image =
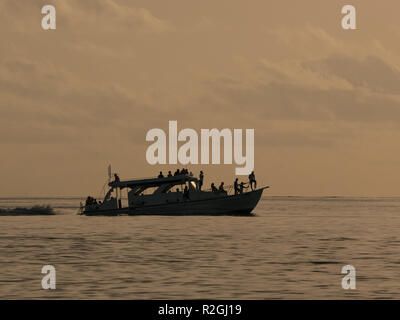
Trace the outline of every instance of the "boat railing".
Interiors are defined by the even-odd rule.
[[[235,194],[234,190],[234,186],[233,184],[231,185],[224,185],[224,188],[228,195],[232,195]],[[142,177],[128,178],[124,178],[124,181],[135,180],[142,180],[151,179],[155,179],[158,177],[153,176],[151,177]],[[210,192],[213,190],[210,188],[206,188],[208,189],[201,189],[204,191]],[[189,176],[194,177],[194,175],[186,174]],[[247,190],[243,190],[244,194],[246,191]],[[168,177],[166,176],[165,176],[163,177]],[[183,182],[182,186],[184,184]],[[247,186],[246,189],[248,188]]]
[[[226,186],[224,185],[225,188],[224,189],[227,193],[229,195],[234,194],[234,186],[232,185],[226,185]],[[208,189],[202,189],[202,191],[211,192],[212,192],[212,189],[210,188],[206,188]],[[218,193],[219,191],[217,187]]]
[[[234,195],[235,193],[234,185],[224,185],[224,189],[227,193],[229,195]],[[244,193],[251,191],[250,187],[248,185],[246,186],[244,187],[243,192]],[[208,189],[202,189],[202,191],[212,192],[212,189],[210,188],[206,188]],[[216,186],[217,190],[219,189]],[[244,184],[246,185],[246,183]]]
[[[126,181],[137,180],[145,180],[154,179],[158,179],[158,178],[157,174],[156,176],[139,177],[124,177],[123,180],[121,178],[121,181]],[[195,177],[194,175],[186,174],[184,175],[191,177]],[[169,176],[165,175],[164,174],[164,178],[166,178]],[[172,175],[172,177],[176,176],[177,175]],[[181,174],[177,176],[183,176]],[[115,180],[111,180],[109,181],[113,181]]]

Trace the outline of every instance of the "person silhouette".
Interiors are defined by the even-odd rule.
[[[249,184],[252,190],[257,189],[256,188],[257,186],[257,183],[255,177],[254,171],[253,170],[249,176]],[[253,183],[254,185],[254,189],[253,188]]]
[[[172,177],[172,175],[171,171],[168,171],[168,177]]]
[[[189,190],[187,186],[185,186],[183,194],[183,197],[186,199],[190,199],[189,196]]]
[[[219,192],[226,193],[226,191],[224,189],[224,182],[221,182],[220,186],[219,187]]]
[[[92,204],[92,200],[91,196],[88,196],[85,203],[85,206],[88,206]]]
[[[203,171],[200,171],[199,180],[199,190],[201,190],[203,184],[204,176]]]
[[[159,172],[158,178],[164,178],[162,171],[160,171],[160,174]]]
[[[234,182],[234,189],[235,195],[239,193],[240,191],[239,187],[238,178],[236,178]]]
[[[212,192],[216,192],[219,190],[215,187],[214,183],[211,183],[211,188]]]
[[[240,185],[239,189],[240,193],[241,195],[246,187],[247,188],[249,187],[244,185],[246,184],[243,182],[241,182]]]

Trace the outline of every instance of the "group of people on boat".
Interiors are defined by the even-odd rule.
[[[251,188],[251,190],[255,190],[257,187],[257,183],[255,177],[254,171],[252,171],[248,177],[249,178],[249,182],[248,183],[242,182],[239,183],[238,178],[235,179],[234,184],[234,189],[235,195],[238,194],[242,194],[244,190],[244,189]]]
[[[254,170],[248,175],[249,181],[248,183],[244,182],[239,182],[238,177],[234,182],[234,189],[235,195],[243,193],[245,189],[250,188],[255,191],[257,184],[255,177]],[[180,175],[188,175],[193,176],[193,173],[188,171],[188,169],[184,168],[180,170],[178,168],[173,175],[171,171],[168,171],[167,177],[170,177]],[[211,191],[217,193],[228,193],[224,188],[224,182],[222,182],[217,189],[214,183],[211,183]],[[203,171],[200,171],[198,182],[198,187],[200,191],[202,187],[204,179],[204,175]],[[157,178],[164,178],[163,172],[161,170]],[[184,190],[184,195],[188,196],[188,190]]]
[[[171,171],[168,171],[168,173],[166,177],[178,176],[181,175],[188,175],[193,176],[193,173],[188,171],[188,169],[184,168],[180,170],[179,171],[179,167],[174,173],[173,175]],[[161,170],[157,178],[165,178],[162,171]]]
[[[243,182],[239,182],[238,178],[235,179],[234,184],[234,189],[235,195],[244,193],[244,189],[251,188],[251,190],[255,190],[257,186],[257,183],[255,177],[254,171],[252,171],[248,177],[249,177],[249,182],[247,183]],[[224,188],[224,182],[221,182],[221,183],[218,189],[215,186],[213,182],[211,185],[211,191],[214,192],[219,193],[224,192],[222,193],[227,193]]]
[[[90,196],[88,196],[85,202],[85,206],[93,205],[98,204],[97,200],[94,198]],[[101,203],[101,201],[98,202]]]
[[[224,182],[221,182],[220,187],[219,185],[218,189],[216,188],[214,183],[211,183],[211,191],[215,193],[223,193],[227,194],[227,192],[224,188]]]
[[[235,195],[237,194],[241,194],[245,191],[243,190],[246,189],[250,186],[247,185],[249,184],[244,182],[243,181],[239,183],[238,178],[236,178],[234,182],[234,189]]]

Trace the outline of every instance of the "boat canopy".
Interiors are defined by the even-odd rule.
[[[176,176],[157,178],[143,179],[135,180],[117,181],[113,181],[108,184],[110,187],[117,188],[133,188],[141,186],[149,188],[150,187],[155,187],[160,186],[166,184],[178,184],[182,183],[183,184],[188,181],[193,181],[197,183],[198,179],[192,176],[188,175],[178,175]]]

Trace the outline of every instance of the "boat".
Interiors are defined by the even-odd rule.
[[[115,180],[108,182],[109,189],[102,202],[92,201],[86,201],[86,205],[81,205],[80,214],[89,216],[108,215],[112,216],[121,215],[252,215],[251,213],[261,198],[264,189],[269,188],[268,186],[249,191],[236,192],[236,194],[231,194],[232,190],[231,186],[228,191],[206,190],[201,190],[199,180],[190,174],[182,174],[165,177],[127,180],[123,181],[115,174]]]

